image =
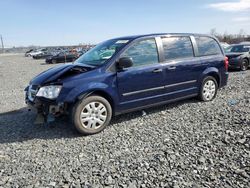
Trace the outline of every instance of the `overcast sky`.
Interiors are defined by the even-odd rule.
[[[171,32],[184,32],[209,33],[212,28],[216,28],[217,32],[222,33],[226,32],[234,34],[238,33],[242,28],[246,34],[250,34],[250,0],[66,0],[44,0],[40,1],[28,0],[4,0],[0,2],[0,33],[3,37],[6,46],[10,47],[12,46],[45,45],[70,45],[82,43],[97,43],[110,38],[121,36],[137,34]]]

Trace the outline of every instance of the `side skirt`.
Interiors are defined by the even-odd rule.
[[[192,94],[190,95],[186,95],[188,96],[181,97],[174,99],[164,101],[156,103],[143,106],[142,106],[135,108],[119,112],[115,112],[115,116],[118,115],[127,113],[140,110],[156,106],[161,106],[159,105],[167,104],[182,100],[198,96],[198,94]]]

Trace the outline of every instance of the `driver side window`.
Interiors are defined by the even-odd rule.
[[[122,57],[128,57],[132,58],[133,62],[133,67],[141,66],[146,65],[154,64],[159,62],[158,57],[158,53],[156,44],[155,39],[145,39],[147,40],[140,41],[136,43],[125,51],[121,56]]]

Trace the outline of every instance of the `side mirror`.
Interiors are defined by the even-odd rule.
[[[119,59],[117,63],[117,68],[121,70],[125,68],[129,68],[129,67],[133,66],[133,62],[132,58],[128,57],[123,57]]]

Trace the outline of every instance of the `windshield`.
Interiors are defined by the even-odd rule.
[[[225,47],[224,50],[226,52],[231,52],[232,46],[227,46],[229,47]]]
[[[239,46],[233,46],[230,51],[231,52],[248,52],[250,49],[250,48],[242,45],[237,45]]]
[[[99,44],[84,54],[75,61],[75,63],[80,63],[94,66],[98,66],[103,64],[104,63],[109,59],[118,51],[130,41],[122,39],[124,40],[112,39],[114,40],[109,40]]]

